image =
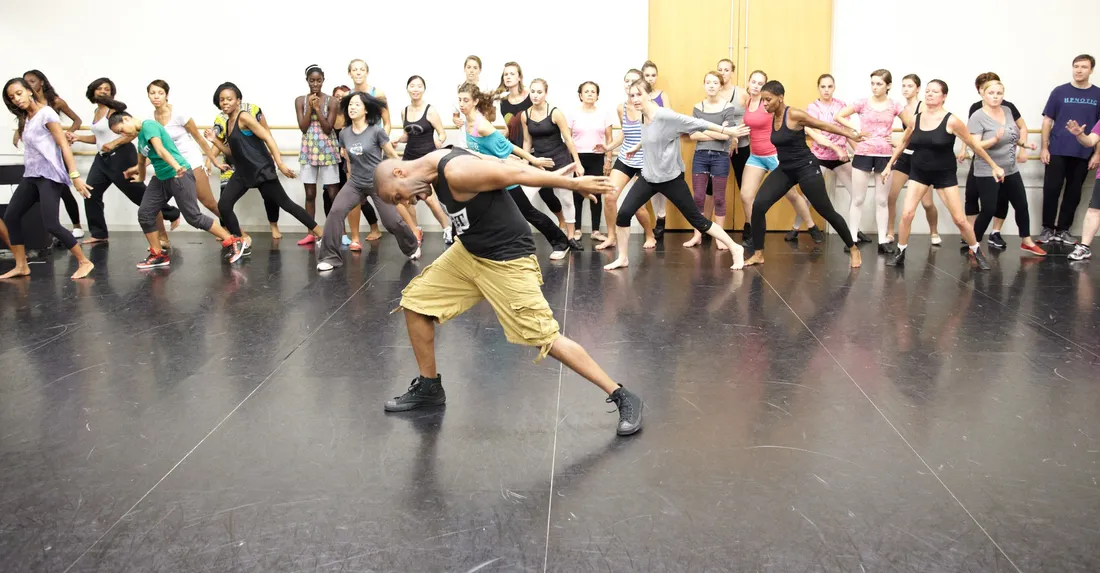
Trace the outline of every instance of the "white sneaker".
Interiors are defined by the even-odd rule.
[[[418,247],[416,251],[413,254],[409,255],[409,259],[412,260],[418,260],[421,258],[422,252],[420,247]]]
[[[563,250],[554,250],[550,256],[550,260],[560,260],[565,258],[567,251]]]
[[[938,246],[942,244],[942,239],[939,234],[935,234],[931,235],[931,244],[934,246]]]
[[[80,239],[85,237],[85,231],[81,228],[74,228],[72,231],[72,236],[73,234],[74,238]]]
[[[325,262],[319,262],[316,267],[318,271],[323,272],[330,271],[334,269],[334,267],[331,263]]]

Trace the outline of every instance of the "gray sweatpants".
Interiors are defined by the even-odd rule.
[[[398,213],[395,206],[383,202],[373,187],[360,188],[349,180],[341,189],[334,200],[332,207],[326,218],[323,236],[318,254],[318,262],[327,262],[336,267],[342,266],[341,247],[345,220],[352,209],[366,202],[367,198],[371,197],[381,223],[385,230],[394,235],[402,252],[406,255],[411,255],[417,250],[418,244],[415,232],[405,223]]]
[[[162,180],[154,177],[144,192],[138,211],[138,220],[143,232],[147,234],[156,231],[156,217],[171,198],[175,198],[177,206],[186,222],[190,225],[204,231],[209,231],[214,223],[213,219],[201,212],[197,198],[196,189],[196,181],[193,172],[189,171],[178,177],[168,180]]]

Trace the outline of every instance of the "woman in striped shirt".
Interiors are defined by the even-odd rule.
[[[642,114],[625,101],[617,106],[617,116],[621,122],[621,129],[607,149],[605,169],[617,191],[604,195],[604,213],[609,231],[607,239],[596,246],[597,251],[617,246],[615,223],[620,199],[625,199],[628,185],[636,181],[644,162],[643,152],[639,152],[628,158],[625,152],[641,143]],[[642,248],[653,249],[656,245],[653,223],[644,206],[635,213],[639,223],[644,229],[646,238]],[[630,86],[637,80],[642,78],[642,71],[631,68],[624,77],[624,91],[629,95]],[[606,164],[611,162],[617,148],[618,156],[611,166]]]

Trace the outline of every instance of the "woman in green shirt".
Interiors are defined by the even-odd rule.
[[[136,265],[140,270],[168,266],[170,262],[168,253],[161,249],[155,225],[157,215],[170,198],[175,199],[185,221],[194,227],[207,231],[222,241],[222,245],[231,249],[229,262],[236,262],[243,254],[243,245],[240,238],[233,236],[214,220],[201,212],[197,197],[195,178],[190,165],[179,151],[164,126],[155,120],[140,120],[123,111],[125,106],[111,99],[103,104],[117,111],[108,119],[111,130],[118,134],[137,138],[138,152],[150,161],[154,168],[154,177],[147,187],[138,211],[138,221],[148,240],[150,255]],[[139,158],[137,165],[126,170],[125,175],[135,181],[143,181],[145,177],[146,161]]]

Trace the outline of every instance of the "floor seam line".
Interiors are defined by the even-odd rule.
[[[811,329],[773,285],[764,277],[763,273],[757,270],[762,279],[811,335],[815,340],[878,413],[917,458],[956,502],[979,528],[1013,568],[1017,573],[1022,573],[1021,569],[1013,561],[999,544],[946,484],[902,433],[898,429],[835,356],[829,348],[825,346],[815,332]]]
[[[309,333],[305,338],[280,360],[270,373],[206,434],[143,495],[68,566],[63,573],[67,573],[125,519],[165,480],[193,453],[276,374],[297,350],[301,348],[356,296],[369,285],[371,280],[389,263],[383,263],[373,274],[320,324]]]
[[[543,573],[547,572],[548,564],[549,541],[552,513],[552,506],[554,491],[554,476],[556,469],[556,463],[557,443],[561,396],[562,382],[564,374],[564,364],[559,361],[559,376],[557,394],[553,423],[554,431],[552,443],[552,450],[547,519],[544,554],[544,560]],[[567,266],[566,285],[561,326],[561,335],[565,335],[568,314],[571,279],[571,274],[573,263],[571,256]]]

